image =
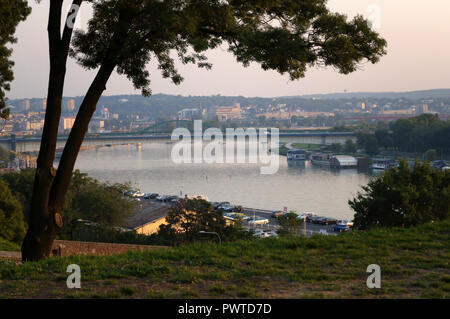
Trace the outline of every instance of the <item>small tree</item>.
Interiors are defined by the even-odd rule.
[[[295,212],[291,211],[289,211],[289,212],[277,218],[279,224],[281,228],[278,233],[282,235],[291,234],[299,234],[299,233],[304,221],[301,219],[297,218],[298,216]]]
[[[230,240],[245,237],[245,233],[243,232],[239,221],[235,224],[228,225],[221,212],[215,211],[212,205],[208,201],[198,198],[196,199],[190,199],[182,200],[171,208],[166,219],[166,224],[161,225],[158,236],[166,239],[171,243],[189,242],[200,238],[200,231],[214,232],[218,234],[222,240]]]
[[[6,183],[0,180],[0,237],[8,241],[19,243],[23,240],[26,231],[24,219],[22,211],[22,207],[17,199],[13,197],[11,190],[8,187]]]
[[[331,152],[338,153],[342,151],[342,145],[339,143],[332,143],[329,147],[329,149]]]
[[[1,146],[0,147],[0,162],[8,163],[10,160],[11,155],[6,149]]]
[[[356,213],[354,219],[355,228],[364,229],[374,227],[390,227],[395,226],[406,227],[432,221],[442,220],[450,217],[450,173],[433,169],[429,164],[416,162],[414,168],[411,170],[406,160],[401,160],[398,168],[394,168],[387,171],[382,175],[370,181],[367,186],[362,187],[363,192],[358,193],[357,197],[349,201],[349,205]]]
[[[345,143],[344,150],[346,153],[350,153],[352,154],[356,153],[357,149],[357,145],[351,139],[347,139]]]
[[[375,136],[371,135],[372,136],[368,136],[365,141],[365,145],[364,147],[368,155],[373,156],[379,154],[378,142]]]

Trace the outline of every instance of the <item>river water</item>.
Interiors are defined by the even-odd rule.
[[[351,219],[354,214],[348,204],[348,200],[354,197],[361,186],[367,184],[370,178],[367,174],[351,170],[336,171],[312,167],[308,161],[303,165],[289,165],[285,157],[280,155],[278,173],[271,175],[262,175],[260,169],[263,164],[205,164],[176,164],[171,160],[172,142],[151,142],[140,145],[131,144],[95,149],[80,152],[75,167],[101,181],[122,182],[130,182],[143,192],[173,195],[206,195],[210,201],[228,201],[236,205],[260,209],[281,210],[286,207],[297,212],[311,211],[322,216]]]

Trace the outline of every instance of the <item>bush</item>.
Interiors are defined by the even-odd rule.
[[[26,233],[26,229],[21,206],[20,202],[15,198],[13,196],[11,191],[8,187],[6,183],[0,180],[0,237],[8,241],[16,243],[20,243],[23,239]]]
[[[412,170],[406,160],[401,160],[398,168],[394,168],[387,171],[382,175],[370,181],[368,185],[363,187],[363,192],[358,194],[356,198],[349,201],[349,205],[356,212],[354,220],[355,227],[359,229],[365,229],[373,227],[390,227],[394,226],[405,227],[446,219],[450,217],[450,172],[434,169],[427,163],[416,162]]]

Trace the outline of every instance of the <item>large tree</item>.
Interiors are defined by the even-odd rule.
[[[283,74],[287,73],[292,80],[303,77],[308,66],[330,66],[345,74],[355,71],[362,62],[376,63],[385,52],[386,41],[370,28],[368,22],[360,15],[349,21],[345,15],[330,12],[326,6],[326,0],[104,0],[91,0],[94,10],[86,31],[73,32],[71,27],[76,10],[70,11],[61,35],[62,0],[51,0],[48,27],[50,59],[50,74],[46,115],[34,187],[29,228],[22,247],[23,260],[36,260],[48,256],[54,239],[62,224],[61,212],[78,152],[97,104],[113,71],[127,76],[137,89],[141,89],[143,94],[150,95],[150,75],[146,67],[154,58],[164,77],[169,78],[177,85],[183,79],[175,68],[174,53],[184,63],[194,63],[201,67],[211,68],[203,52],[225,44],[240,63],[247,67],[251,62],[258,62],[264,70],[274,69]],[[85,96],[66,144],[57,171],[53,166],[68,51],[79,64],[88,69],[97,69],[97,73]],[[81,4],[83,0],[73,0],[74,8]]]
[[[0,118],[8,118],[9,110],[5,108],[6,96],[5,91],[9,91],[10,87],[10,84],[14,79],[12,67],[14,66],[14,62],[10,60],[12,49],[7,46],[17,41],[14,35],[17,27],[20,22],[26,19],[31,10],[28,5],[26,0],[0,0],[0,15],[1,19],[0,28]]]

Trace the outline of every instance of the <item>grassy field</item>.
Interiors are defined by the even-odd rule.
[[[0,261],[0,296],[6,298],[157,298],[355,298],[450,298],[450,252],[449,248],[450,221],[406,229],[376,230],[343,234],[338,236],[317,236],[309,238],[294,238],[268,239],[217,244],[201,243],[161,250],[102,257],[75,256],[68,258],[53,258],[35,263],[20,264],[12,262]],[[71,290],[66,287],[66,266],[74,263],[81,267],[82,288]],[[378,264],[381,268],[381,289],[368,289],[366,285],[367,274],[366,269],[369,264]]]
[[[292,147],[298,149],[307,150],[311,150],[320,149],[321,145],[319,144],[315,144],[297,143],[292,143]]]

